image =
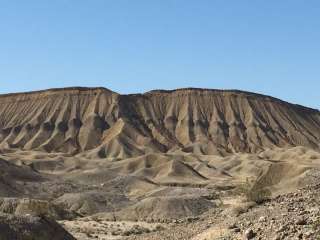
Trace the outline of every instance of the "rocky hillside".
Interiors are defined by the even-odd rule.
[[[218,154],[222,155],[227,152],[256,152],[260,150],[276,147],[303,146],[314,148],[319,148],[320,138],[320,111],[292,104],[267,96],[247,92],[201,89],[181,89],[170,91],[156,90],[144,94],[122,95],[103,88],[67,88],[25,93],[0,95],[0,149],[4,152],[9,149],[38,150],[49,152],[63,152],[75,154],[85,152],[87,157],[104,157],[122,158],[139,156],[147,153],[184,152],[192,152],[198,154]]]

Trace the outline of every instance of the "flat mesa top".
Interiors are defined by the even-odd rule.
[[[301,110],[305,110],[319,112],[319,110],[297,104],[293,104],[277,98],[268,95],[240,90],[232,89],[218,89],[196,88],[182,88],[170,90],[159,89],[153,90],[143,93],[124,94],[120,94],[111,90],[107,88],[101,87],[67,87],[65,88],[54,88],[34,91],[0,94],[0,100],[4,98],[10,98],[11,101],[15,101],[11,98],[17,98],[17,102],[19,98],[24,98],[43,97],[48,96],[56,94],[76,94],[83,94],[96,95],[100,93],[110,94],[122,96],[159,96],[164,95],[181,96],[193,94],[200,95],[207,95],[216,94],[222,96],[236,96],[250,98],[262,98],[263,100],[270,101],[280,102],[283,104],[289,104],[296,107],[300,108]]]

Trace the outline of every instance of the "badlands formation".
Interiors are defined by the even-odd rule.
[[[67,88],[25,93],[0,95],[0,240],[13,239],[175,239],[209,240],[214,239],[317,239],[320,229],[320,203],[318,194],[320,173],[320,114],[318,110],[293,104],[265,95],[233,90],[183,89],[169,91],[157,90],[141,94],[121,95],[104,88]]]

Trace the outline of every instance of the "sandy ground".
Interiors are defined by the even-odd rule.
[[[77,239],[86,240],[94,239],[105,240],[121,239],[127,235],[131,235],[142,234],[148,232],[156,232],[165,228],[168,227],[166,224],[141,222],[120,221],[114,222],[100,220],[96,221],[91,219],[84,218],[71,221],[61,221],[59,222],[62,226],[76,237]],[[135,228],[136,232],[133,230]]]

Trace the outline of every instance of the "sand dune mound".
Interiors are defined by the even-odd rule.
[[[172,197],[151,197],[144,199],[140,202],[134,205],[124,209],[122,211],[115,213],[115,218],[125,220],[148,220],[161,221],[165,219],[177,219],[189,217],[194,217],[199,215],[203,213],[209,209],[215,206],[215,204],[204,198],[200,197],[190,197],[186,196],[182,197]]]
[[[165,196],[172,197],[203,197],[209,199],[213,199],[213,197],[214,193],[205,188],[182,187],[161,187],[163,188],[159,188],[154,191],[149,192],[148,197],[161,197]]]
[[[109,191],[117,192],[117,189],[122,194],[123,194],[129,198],[135,199],[136,198],[144,196],[147,192],[151,191],[158,188],[158,184],[155,183],[144,177],[140,177],[128,175],[124,176],[119,176],[112,180],[104,183],[103,186],[104,186],[104,190]]]
[[[305,172],[309,170],[310,166],[297,165],[293,163],[272,163],[261,175],[257,180],[256,185],[260,188],[273,186],[280,185],[278,184],[289,186],[292,188],[297,188],[298,186],[299,180],[304,177]]]
[[[89,191],[91,192],[71,193],[67,193],[63,195],[54,201],[55,204],[64,209],[66,209],[72,212],[76,212],[82,215],[91,215],[100,212],[111,212],[119,209],[127,204],[128,202],[127,198],[123,195],[116,194],[103,192]]]
[[[302,147],[294,147],[296,148],[271,150],[260,153],[258,157],[262,157],[270,163],[261,165],[255,186],[257,188],[262,188],[267,187],[272,189],[272,192],[276,193],[280,191],[281,193],[285,192],[289,192],[304,186],[310,182],[314,181],[320,173],[320,168],[319,163],[320,157],[320,153],[308,148]]]
[[[247,92],[200,89],[182,89],[171,91],[152,91],[144,94],[126,95],[120,95],[104,88],[69,88],[65,89],[54,89],[36,92],[0,95],[0,148],[4,151],[10,149],[39,150],[49,152],[65,152],[73,154],[86,152],[86,156],[92,158],[125,158],[138,156],[154,152],[162,153],[179,151],[198,154],[224,154],[228,152],[256,152],[268,148],[292,146],[305,146],[313,148],[319,148],[320,131],[320,112],[316,110],[292,104],[267,96]]]
[[[201,183],[207,179],[195,170],[187,163],[178,159],[181,157],[170,156],[156,155],[147,155],[141,157],[119,161],[112,166],[112,170],[113,169],[120,173],[124,175],[131,175],[143,177],[147,178],[153,182],[160,184],[166,184],[183,182],[186,183]]]

